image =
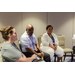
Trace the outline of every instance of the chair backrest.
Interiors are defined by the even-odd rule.
[[[0,43],[0,51],[2,47],[2,45],[3,43]]]
[[[37,38],[38,41],[39,47],[41,43],[41,37],[43,36],[40,36]]]
[[[59,42],[59,46],[64,49],[65,47],[65,36],[63,35],[59,36],[58,34],[57,37]]]
[[[65,36],[63,35],[59,36],[57,35],[58,40],[59,42],[59,46],[64,49],[65,47]],[[38,39],[38,43],[40,46],[41,42],[41,36],[40,36],[36,39]]]
[[[20,45],[20,40],[18,41],[19,43],[19,47],[22,53],[21,43]]]

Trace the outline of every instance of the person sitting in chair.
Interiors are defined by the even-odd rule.
[[[34,28],[31,24],[28,24],[26,28],[26,30],[22,36],[21,35],[20,41],[22,49],[22,52],[28,57],[33,56],[31,55],[35,54],[40,57],[45,58],[43,59],[47,62],[50,62],[51,60],[50,59],[50,55],[46,53],[42,52],[37,42],[35,35],[33,34]]]
[[[42,47],[40,47],[42,51],[47,53],[50,54],[51,58],[51,60],[54,54],[55,53],[58,57],[57,61],[58,63],[61,59],[64,53],[63,49],[60,47],[59,48],[58,41],[58,40],[55,34],[51,32],[53,31],[53,29],[52,25],[48,25],[46,28],[46,31],[48,31],[44,34],[43,35],[41,38],[42,43],[41,44],[40,46]]]
[[[20,51],[22,50],[19,50],[19,49],[14,42],[17,40],[17,34],[15,28],[10,26],[9,26],[2,28],[0,31],[2,34],[2,36],[4,40],[4,42],[1,49],[1,54],[3,62],[31,62],[35,59],[37,58],[37,54],[36,56],[35,54],[28,58]]]

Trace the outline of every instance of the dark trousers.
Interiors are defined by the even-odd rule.
[[[44,57],[43,57],[46,62],[51,62],[50,55],[44,52]],[[22,53],[27,57],[31,57],[33,54],[34,53],[24,52]],[[40,51],[36,52],[39,53],[39,52]]]

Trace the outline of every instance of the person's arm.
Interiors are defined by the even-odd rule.
[[[55,44],[55,49],[57,49],[57,44]]]
[[[34,49],[33,51],[29,46],[28,48],[24,48],[30,53],[35,53]]]
[[[41,50],[39,44],[35,44],[36,48],[41,52]]]
[[[37,54],[36,56],[35,54],[28,58],[25,58],[27,57],[23,54],[22,53],[23,57],[21,57],[15,62],[32,62],[33,60],[37,58]]]
[[[40,57],[41,57],[41,53],[37,53],[29,47],[28,48],[24,48],[30,53],[31,53],[35,54]]]
[[[19,58],[16,62],[30,62],[34,60],[30,57],[31,58],[24,58],[23,57]]]
[[[53,46],[49,44],[49,48],[50,46],[53,50],[54,48],[54,46]]]
[[[45,46],[49,46],[49,43],[47,34],[44,34],[41,38],[42,45]]]
[[[56,46],[53,46],[49,44],[49,48],[50,47],[54,50],[58,49],[57,48],[57,44],[54,45]]]
[[[40,56],[44,57],[44,54],[41,50],[39,44],[35,44],[35,45],[38,51],[39,49],[40,53],[37,53],[35,54],[39,56],[42,57]]]

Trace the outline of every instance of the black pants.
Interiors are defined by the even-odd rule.
[[[50,55],[44,52],[44,57],[43,57],[46,62],[51,62]],[[33,54],[34,53],[24,52],[22,53],[27,57],[31,57]],[[38,51],[37,53],[39,53]]]

